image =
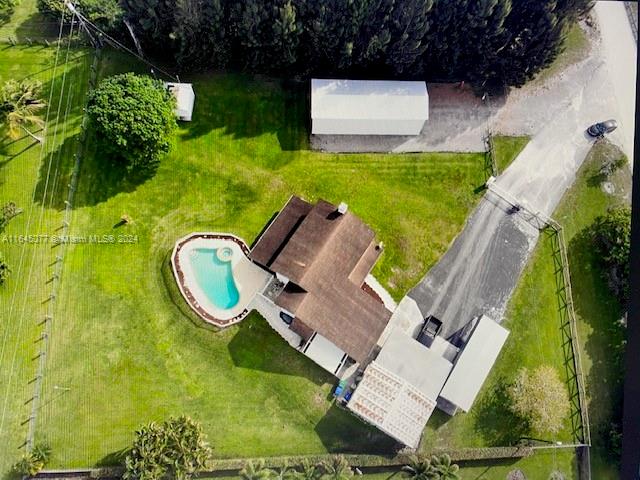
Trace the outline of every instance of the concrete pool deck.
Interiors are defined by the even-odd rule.
[[[206,322],[219,327],[226,327],[239,322],[250,312],[252,302],[256,294],[261,291],[268,282],[272,275],[255,264],[248,258],[249,250],[245,242],[241,239],[233,235],[225,233],[203,232],[196,232],[183,237],[176,242],[171,258],[173,273],[183,298],[195,313]],[[221,249],[226,247],[232,251],[229,259],[233,280],[239,296],[237,303],[229,308],[223,309],[215,305],[199,284],[189,256],[198,249]]]

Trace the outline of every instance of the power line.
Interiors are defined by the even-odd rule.
[[[99,41],[103,38],[114,47],[123,50],[139,59],[141,61],[150,67],[160,72],[166,76],[179,82],[179,78],[176,76],[158,67],[147,60],[142,56],[127,47],[109,35],[81,14],[69,0],[65,0],[65,6],[77,17],[87,33],[92,37],[89,31],[88,26],[92,27],[97,32],[100,34]]]

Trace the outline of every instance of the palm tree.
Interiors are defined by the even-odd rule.
[[[304,458],[298,466],[298,468],[293,475],[296,480],[319,480],[322,476],[322,469],[316,464],[311,463],[308,459]]]
[[[327,480],[348,480],[353,474],[348,462],[343,455],[334,455],[328,460],[322,462],[323,478]]]
[[[269,480],[273,478],[274,472],[271,470],[265,467],[265,463],[264,460],[258,460],[254,465],[254,461],[248,461],[245,465],[243,469],[239,473],[240,477],[244,480]]]
[[[432,456],[431,464],[439,476],[437,478],[444,480],[460,480],[460,477],[458,473],[459,469],[458,465],[452,463],[451,458],[448,454],[444,454],[439,456]]]
[[[36,80],[24,80],[20,82],[13,80],[9,80],[0,87],[0,121],[6,125],[10,138],[15,139],[19,138],[21,130],[39,142],[43,140],[29,131],[26,127],[32,125],[40,127],[44,127],[44,122],[37,114],[47,105],[40,97],[42,89],[42,83]]]
[[[402,472],[411,480],[435,480],[440,477],[428,459],[419,460],[416,456],[411,456],[408,464],[402,467]]]
[[[284,465],[280,468],[276,470],[272,471],[272,475],[271,480],[293,480],[296,478],[297,474],[296,470],[285,461]]]

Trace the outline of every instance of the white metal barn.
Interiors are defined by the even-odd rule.
[[[191,83],[175,83],[167,82],[166,85],[167,89],[174,94],[177,104],[175,112],[178,119],[184,121],[191,121],[195,100],[195,94]]]
[[[417,81],[356,80],[336,79],[311,79],[311,108],[312,134],[317,135],[419,135],[428,116],[429,101],[426,83]]]

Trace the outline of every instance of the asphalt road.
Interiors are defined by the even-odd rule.
[[[633,147],[634,106],[636,45],[622,3],[600,1],[594,8],[601,36],[595,40],[589,57],[542,86],[525,87],[512,94],[493,120],[493,131],[516,134],[529,133],[533,138],[507,170],[497,179],[496,184],[531,210],[551,215],[565,192],[573,182],[577,171],[593,143],[584,133],[589,124],[609,118],[617,118],[620,126],[610,139],[630,155]],[[523,213],[510,214],[504,203],[489,192],[470,217],[464,229],[441,259],[400,303],[396,323],[414,332],[421,317],[432,314],[443,321],[443,335],[448,338],[460,331],[474,316],[484,313],[498,321],[502,321],[506,306],[538,237],[538,231],[525,220]]]

